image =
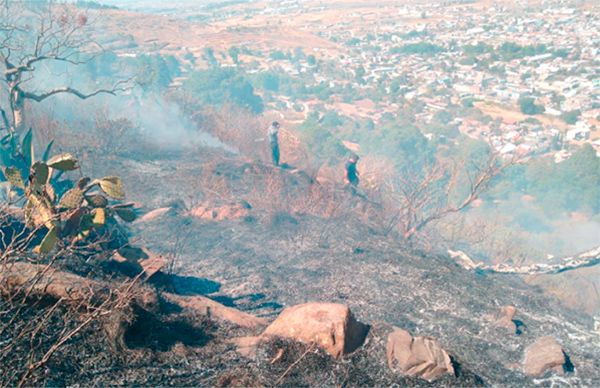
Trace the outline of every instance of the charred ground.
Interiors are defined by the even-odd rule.
[[[297,204],[310,202],[313,185],[320,185],[301,171],[281,169],[243,160],[231,155],[208,149],[195,156],[162,159],[149,162],[120,159],[110,163],[121,167],[135,200],[147,204],[147,210],[165,207],[170,209],[153,220],[139,220],[132,229],[151,249],[171,256],[173,273],[166,281],[172,291],[187,294],[204,294],[220,302],[269,319],[277,315],[283,307],[308,301],[327,301],[348,304],[360,321],[373,325],[366,346],[338,363],[317,352],[302,360],[280,383],[296,385],[333,384],[351,385],[423,384],[413,380],[399,380],[388,373],[380,348],[372,344],[379,342],[391,324],[414,333],[438,338],[460,367],[459,379],[440,383],[470,385],[477,383],[521,386],[533,383],[519,370],[524,348],[540,336],[551,335],[559,339],[576,369],[564,377],[564,383],[591,385],[598,382],[598,336],[592,332],[593,320],[588,316],[566,309],[517,277],[467,272],[445,255],[412,251],[392,236],[384,234],[369,211],[371,205],[337,187],[329,200],[338,205],[335,211],[319,215],[316,210],[294,211]],[[262,347],[253,362],[239,356],[227,340],[242,334],[215,324],[205,342],[187,343],[183,340],[155,350],[151,364],[103,375],[112,382],[151,384],[204,384],[247,385],[251,382],[268,385],[275,384],[282,370],[269,364],[271,343]],[[216,206],[237,201],[249,203],[249,213],[243,217],[213,221],[190,216],[189,210],[205,202]],[[517,306],[522,334],[509,334],[493,326],[490,318],[502,305]],[[305,352],[290,345],[284,370]],[[203,191],[199,182],[222,182],[221,192]],[[285,193],[276,196],[270,186],[287,187]],[[97,384],[100,377],[88,377]],[[547,375],[546,384],[556,378]]]

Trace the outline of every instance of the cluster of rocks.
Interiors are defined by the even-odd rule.
[[[525,374],[534,377],[542,376],[548,371],[553,371],[561,374],[571,371],[573,367],[568,357],[560,345],[554,337],[546,336],[537,339],[536,341],[525,348],[522,369]],[[520,335],[524,331],[526,327],[523,322],[515,318],[517,311],[516,306],[508,305],[500,308],[497,314],[493,315],[492,319],[494,326],[506,330],[510,333]]]
[[[250,210],[252,207],[248,202],[244,201],[230,203],[218,206],[214,206],[209,204],[204,204],[194,207],[189,213],[190,216],[209,221],[219,221],[243,218],[250,216]]]
[[[221,221],[249,217],[252,207],[247,201],[238,201],[219,205],[207,203],[199,204],[184,214],[186,215],[207,221]],[[136,220],[137,224],[153,221],[162,216],[175,209],[174,207],[162,207],[149,211]]]
[[[312,302],[285,308],[280,315],[257,336],[236,338],[230,341],[236,345],[238,352],[245,357],[255,357],[257,346],[275,337],[281,337],[318,347],[326,352],[333,358],[338,359],[357,350],[364,344],[369,332],[369,326],[356,320],[349,308],[341,304]],[[436,339],[422,336],[414,336],[406,330],[393,326],[384,345],[389,370],[401,376],[415,377],[431,382],[445,376],[457,376],[459,369],[453,358]],[[526,348],[521,368],[524,373],[533,377],[541,376],[548,372],[566,373],[571,368],[570,360],[558,342],[553,337],[542,337]],[[493,317],[495,326],[508,330],[514,334],[518,333],[520,325],[514,318],[516,311],[515,306],[505,306]]]

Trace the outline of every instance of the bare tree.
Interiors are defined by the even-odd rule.
[[[25,105],[27,101],[41,102],[52,96],[60,94],[69,94],[84,100],[102,93],[113,94],[123,89],[129,80],[123,80],[108,88],[102,88],[85,92],[69,85],[61,86],[41,91],[33,91],[29,89],[37,68],[42,63],[53,61],[78,65],[87,62],[95,52],[100,51],[100,46],[92,40],[87,32],[88,18],[85,14],[76,12],[75,7],[64,4],[57,4],[51,1],[40,3],[34,6],[27,7],[24,3],[7,0],[0,0],[1,23],[0,28],[0,68],[2,79],[6,86],[6,93],[10,114],[0,107],[0,113],[3,126],[12,133],[20,133],[25,126]]]
[[[388,233],[398,227],[403,238],[409,241],[413,240],[428,226],[452,214],[459,213],[474,204],[488,188],[492,180],[510,166],[518,162],[518,158],[503,159],[496,151],[489,151],[488,156],[478,162],[438,158],[431,166],[425,168],[421,171],[404,171],[387,186],[398,209],[389,222],[387,228]]]

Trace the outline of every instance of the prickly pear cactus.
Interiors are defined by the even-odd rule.
[[[90,205],[91,206],[97,208],[105,208],[109,205],[108,199],[104,196],[100,194],[92,194],[94,195],[86,196],[86,200]]]
[[[132,204],[122,204],[115,201],[124,199],[125,195],[120,177],[110,176],[93,180],[87,177],[80,178],[74,186],[59,197],[55,188],[57,181],[56,176],[63,172],[73,171],[79,168],[78,161],[73,155],[66,153],[50,157],[51,142],[48,146],[41,161],[35,161],[31,132],[27,132],[19,146],[12,146],[13,152],[0,141],[0,163],[3,167],[1,171],[11,188],[19,192],[24,198],[23,204],[26,223],[29,228],[36,231],[46,230],[40,244],[33,250],[40,254],[48,254],[59,244],[67,240],[70,244],[90,238],[115,235],[111,229],[119,226],[117,219],[127,222],[135,221],[136,214]]]
[[[74,209],[78,208],[83,204],[84,198],[84,191],[78,187],[76,187],[69,190],[63,195],[58,204],[58,209]]]
[[[93,181],[98,184],[103,192],[110,197],[114,199],[124,199],[125,196],[121,179],[115,176],[111,176]]]
[[[4,175],[7,179],[10,185],[18,189],[25,190],[25,183],[19,169],[12,167],[8,167],[4,169]]]

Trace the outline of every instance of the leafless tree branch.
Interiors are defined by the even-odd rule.
[[[398,177],[397,182],[392,188],[392,195],[396,198],[397,210],[386,228],[386,234],[398,226],[403,237],[409,242],[433,222],[438,221],[451,214],[459,213],[469,207],[485,192],[492,180],[510,166],[518,162],[519,158],[513,158],[509,160],[502,160],[497,152],[490,151],[487,159],[479,163],[471,161],[470,172],[466,167],[465,161],[447,160],[438,160],[431,166],[426,168],[424,172],[406,171]],[[467,189],[466,193],[460,193],[463,188]]]
[[[90,60],[81,56],[93,56],[92,47],[102,47],[83,33],[89,24],[87,15],[76,12],[68,5],[51,2],[38,9],[30,9],[22,4],[5,1],[1,2],[3,20],[0,24],[0,59],[2,63],[2,77],[7,86],[10,111],[11,115],[4,115],[11,124],[7,126],[11,132],[21,132],[25,127],[25,101],[40,102],[52,96],[60,94],[70,94],[84,100],[101,94],[113,94],[130,89],[125,86],[130,83],[131,79],[120,81],[111,88],[101,88],[86,93],[70,85],[58,87],[49,91],[36,92],[24,90],[23,85],[33,78],[38,63],[45,61],[57,61],[77,65],[86,63]],[[28,26],[26,30],[21,27]]]
[[[37,102],[41,102],[47,98],[57,94],[71,94],[81,99],[87,99],[95,96],[101,94],[105,94],[116,95],[116,93],[120,91],[125,91],[129,89],[120,85],[127,85],[130,80],[124,80],[117,83],[110,89],[98,89],[90,93],[84,93],[74,88],[68,86],[56,88],[50,91],[44,93],[38,94],[33,93],[29,92],[23,92],[24,98],[33,100]]]

